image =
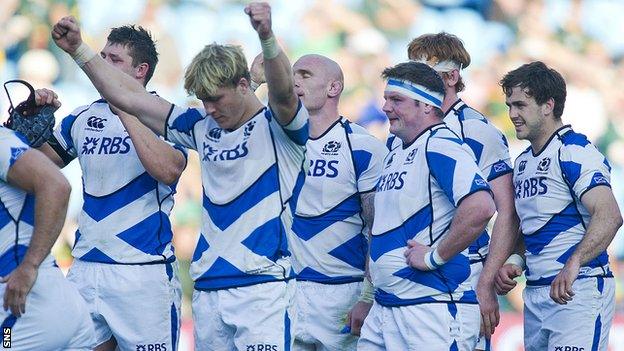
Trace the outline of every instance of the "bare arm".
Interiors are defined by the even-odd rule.
[[[172,104],[160,97],[148,93],[139,82],[108,63],[98,55],[91,57],[87,54],[88,61],[81,67],[101,95],[112,104],[133,115],[138,116],[141,122],[160,135],[164,134],[166,119]],[[91,50],[82,40],[79,27],[75,19],[71,16],[62,18],[53,28],[52,35],[56,45],[74,57],[79,53]]]
[[[452,221],[448,236],[443,239],[438,246],[438,252],[443,260],[447,261],[465,249],[481,235],[488,222],[493,215],[495,210],[495,206],[491,195],[485,191],[479,191],[470,195],[463,200],[458,207]]]
[[[25,310],[26,296],[32,287],[36,279],[38,269],[43,260],[49,255],[51,248],[58,237],[64,223],[71,188],[68,182],[55,165],[39,151],[32,149],[25,152],[10,168],[7,177],[8,183],[35,195],[35,220],[33,233],[29,247],[20,265],[10,274],[1,280],[7,283],[4,298],[4,309],[10,308],[13,314],[19,317]]]
[[[565,304],[572,299],[573,294],[572,285],[576,279],[579,273],[580,267],[584,265],[595,258],[608,247],[623,222],[621,212],[610,188],[605,186],[598,186],[591,189],[584,194],[581,199],[582,203],[591,215],[591,219],[585,234],[575,250],[551,284],[551,290],[550,295],[553,300],[560,304]]]
[[[494,213],[495,207],[492,197],[487,191],[479,191],[466,196],[457,208],[450,227],[448,235],[441,241],[436,250],[443,261],[447,261],[468,247],[483,231],[487,223]],[[425,263],[425,256],[431,249],[429,246],[423,245],[413,240],[408,240],[408,248],[405,253],[407,263],[414,268],[425,271],[430,269]]]
[[[172,184],[179,178],[186,165],[186,160],[182,152],[176,149],[166,142],[159,138],[136,118],[124,112],[115,110],[127,131],[131,139],[141,163],[152,177],[165,184]]]
[[[497,216],[494,222],[491,238],[489,252],[479,279],[476,289],[482,316],[482,332],[486,337],[490,337],[500,320],[498,303],[494,287],[494,282],[499,270],[503,265],[506,259],[511,255],[519,233],[518,229],[519,221],[515,211],[513,186],[512,185],[512,174],[507,174],[494,179],[489,183],[493,193],[497,212]]]
[[[262,44],[264,60],[264,71],[268,89],[269,104],[276,115],[276,119],[283,125],[289,124],[295,116],[299,103],[297,95],[294,92],[294,80],[291,65],[287,57],[277,43],[271,28],[271,7],[266,3],[251,3],[245,8],[245,12],[249,15],[252,25],[257,32]]]

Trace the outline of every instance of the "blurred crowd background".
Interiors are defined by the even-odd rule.
[[[608,157],[613,167],[612,184],[621,208],[624,204],[624,90],[619,85],[624,79],[624,0],[273,0],[273,30],[293,62],[305,53],[320,53],[335,59],[343,68],[346,80],[340,108],[343,115],[367,128],[383,141],[387,133],[387,120],[381,109],[384,83],[380,76],[381,69],[407,59],[406,48],[410,40],[420,34],[443,31],[458,35],[464,42],[473,60],[462,72],[468,89],[460,95],[469,104],[482,112],[508,136],[513,158],[527,146],[515,138],[498,81],[508,71],[532,60],[541,60],[561,72],[566,79],[568,94],[563,119],[578,131],[586,134]],[[184,68],[204,45],[214,42],[241,44],[250,62],[260,50],[258,39],[242,9],[247,1],[225,0],[125,0],[121,2],[91,0],[1,0],[0,6],[0,80],[25,79],[38,88],[49,87],[58,93],[63,105],[56,115],[58,121],[77,106],[87,104],[98,98],[98,94],[70,57],[56,47],[49,36],[52,25],[63,16],[71,14],[81,22],[83,39],[95,49],[103,48],[110,28],[136,22],[150,30],[157,43],[160,60],[148,89],[155,90],[162,96],[179,104],[198,105],[199,101],[185,93],[182,86]],[[188,277],[188,263],[195,245],[201,214],[201,188],[197,155],[193,151],[178,188],[173,215],[175,247],[185,292],[184,316],[190,319],[190,298],[193,284]],[[79,166],[74,162],[64,169],[74,188],[66,225],[54,251],[60,266],[67,268],[71,263],[70,250],[81,205],[81,179]],[[618,281],[617,308],[620,313],[624,310],[624,236],[618,235],[609,249]],[[522,311],[520,289],[516,288],[510,295],[500,299],[504,311]],[[3,92],[0,98],[0,119],[6,119],[8,104]],[[259,94],[267,93],[261,87]]]

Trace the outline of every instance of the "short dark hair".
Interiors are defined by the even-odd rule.
[[[395,66],[386,68],[382,73],[382,77],[385,79],[395,79],[408,81],[423,86],[429,90],[441,94],[443,97],[445,94],[444,83],[438,72],[426,64],[412,61],[397,64]],[[444,114],[440,108],[436,108],[436,113],[438,117],[442,118]]]
[[[554,101],[553,115],[559,120],[563,113],[566,97],[566,84],[564,79],[559,72],[546,66],[542,61],[535,61],[521,66],[518,68],[509,72],[501,79],[500,84],[506,96],[511,96],[513,87],[518,87],[525,91],[527,94],[535,99],[536,103],[540,105],[546,103],[551,97]]]
[[[132,58],[133,62],[132,63],[135,67],[142,63],[147,63],[149,67],[145,79],[145,84],[152,78],[156,65],[158,62],[158,53],[155,46],[155,43],[149,31],[140,26],[130,25],[125,25],[127,26],[117,27],[112,29],[107,39],[109,43],[122,45],[128,49],[129,54]]]

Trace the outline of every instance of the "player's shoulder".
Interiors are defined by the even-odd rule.
[[[433,151],[441,153],[452,153],[456,150],[463,149],[467,147],[465,144],[457,134],[447,126],[444,124],[440,124],[433,127],[429,135],[426,143],[427,151]]]
[[[591,143],[586,135],[574,131],[571,126],[567,125],[556,132],[556,134],[561,144],[559,148],[559,152],[561,160],[578,160],[598,158],[602,159],[604,157],[600,151]]]

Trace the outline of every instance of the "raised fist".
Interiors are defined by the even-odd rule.
[[[254,29],[259,35],[260,39],[266,39],[272,36],[271,21],[271,9],[268,3],[264,2],[253,2],[245,7],[245,13],[250,17],[250,21]]]
[[[65,16],[54,25],[51,34],[53,39],[57,46],[72,56],[82,43],[82,40],[79,27],[76,20],[73,16]]]

